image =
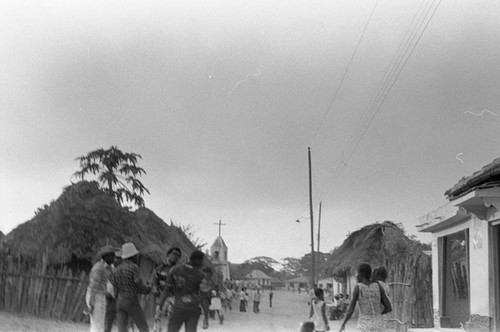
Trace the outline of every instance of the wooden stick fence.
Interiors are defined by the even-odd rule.
[[[389,322],[388,325],[397,332],[406,332],[408,328],[413,327],[426,328],[433,326],[432,295],[432,272],[430,266],[430,258],[419,252],[413,252],[408,256],[406,260],[396,260],[390,261],[387,267],[389,273],[389,282],[390,290],[389,294],[392,300],[393,310],[385,319]],[[397,280],[397,282],[391,282],[390,280]]]
[[[86,273],[82,272],[75,276],[69,268],[57,269],[59,270],[42,268],[29,268],[21,262],[10,259],[2,258],[0,262],[0,310],[21,313],[25,313],[60,320],[83,321],[85,317],[83,311],[85,307],[85,295],[88,282],[88,277]]]

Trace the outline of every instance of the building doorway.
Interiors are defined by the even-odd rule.
[[[493,268],[491,272],[493,274],[491,280],[493,280],[494,294],[494,322],[493,320],[494,327],[494,331],[500,332],[500,278],[498,277],[500,272],[500,224],[492,226],[491,230],[492,230],[491,234],[492,236],[491,240],[492,258]]]
[[[469,251],[469,230],[465,230],[443,237],[443,263],[444,270],[442,275],[443,297],[442,309],[445,320],[444,323],[450,327],[457,328],[464,326],[469,319],[470,313],[470,294]]]

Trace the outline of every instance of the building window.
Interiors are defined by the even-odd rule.
[[[217,260],[219,259],[219,251],[215,251],[214,254],[214,259]]]

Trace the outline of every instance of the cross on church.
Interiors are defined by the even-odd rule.
[[[225,225],[227,224],[221,223],[221,221],[220,219],[218,223],[214,223],[214,224],[219,226],[219,238],[221,235],[221,228],[224,224]]]

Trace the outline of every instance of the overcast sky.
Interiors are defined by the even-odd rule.
[[[342,243],[348,233],[376,221],[390,220],[402,223],[409,234],[415,234],[418,218],[446,203],[444,191],[500,155],[500,1],[442,1],[380,109],[349,160],[336,164],[359,130],[358,123],[367,114],[369,104],[415,15],[425,6],[437,6],[437,2],[379,0],[340,89],[340,83],[376,1],[204,1],[5,1],[0,3],[0,230],[6,233],[34,216],[34,210],[58,197],[79,165],[73,158],[93,150],[115,145],[124,151],[142,154],[141,165],[148,173],[141,178],[152,194],[145,197],[146,206],[165,220],[192,226],[198,236],[211,244],[217,235],[217,220],[226,223],[221,233],[229,248],[229,259],[235,263],[263,254],[277,259],[289,256],[300,257],[310,250],[307,146],[312,149],[315,215],[317,221],[319,200],[323,202],[321,233],[321,251],[329,251]],[[417,234],[425,242],[431,238]]]

